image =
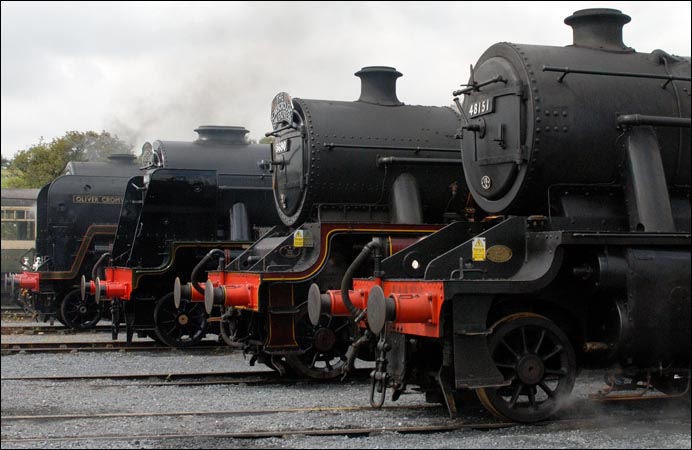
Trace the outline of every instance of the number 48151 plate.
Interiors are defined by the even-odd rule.
[[[493,101],[492,97],[490,97],[471,103],[468,109],[469,116],[471,118],[479,116],[493,112]]]

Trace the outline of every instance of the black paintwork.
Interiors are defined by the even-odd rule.
[[[55,314],[65,294],[77,286],[82,275],[89,276],[93,265],[102,253],[109,250],[114,238],[115,229],[127,180],[140,171],[133,155],[112,155],[107,162],[71,162],[67,164],[63,175],[44,186],[39,192],[37,200],[37,214],[36,256],[41,258],[40,275],[40,293],[30,297],[31,305],[43,315],[50,316]]]
[[[462,223],[453,224],[381,262],[386,279],[441,281],[445,299],[441,320],[442,339],[404,339],[392,332],[388,372],[396,387],[415,382],[426,392],[442,391],[452,415],[456,410],[448,393],[450,389],[497,387],[514,381],[504,379],[489,350],[488,339],[502,318],[542,315],[564,331],[575,351],[579,365],[616,366],[635,381],[651,378],[664,392],[678,375],[688,379],[691,358],[690,283],[691,238],[690,198],[690,59],[672,56],[658,49],[650,54],[637,53],[622,43],[622,25],[630,19],[616,10],[580,10],[565,21],[574,27],[574,45],[555,47],[502,43],[491,46],[475,65],[469,87],[453,93],[463,94],[462,149],[465,176],[477,205],[489,213],[516,213],[477,229]],[[472,245],[475,237],[485,238],[485,247],[502,246],[512,251],[509,260],[474,260]],[[413,259],[426,263],[415,272],[409,265]],[[387,314],[388,303],[382,301],[378,315]],[[541,420],[516,413],[514,420]],[[431,368],[440,371],[431,377]]]
[[[151,329],[154,325],[154,301],[171,292],[175,278],[187,282],[194,267],[211,248],[233,248],[228,257],[235,257],[243,245],[247,246],[268,228],[278,223],[278,217],[272,206],[271,177],[259,168],[258,161],[269,158],[269,145],[249,144],[245,138],[247,131],[241,127],[215,127],[205,126],[197,129],[200,138],[191,142],[155,140],[151,165],[142,176],[132,178],[128,184],[112,254],[112,266],[132,268],[134,288],[129,302],[125,303],[125,313],[134,312],[134,328],[139,329]],[[245,211],[238,217],[232,217],[241,210]]]
[[[390,68],[370,67],[356,73],[362,80],[362,96],[357,102],[297,99],[292,99],[293,117],[288,129],[277,133],[277,140],[273,147],[275,190],[275,200],[283,222],[288,225],[300,224],[304,220],[315,220],[322,210],[328,210],[330,205],[336,205],[343,210],[345,205],[357,207],[382,207],[393,210],[421,209],[421,223],[443,223],[444,212],[459,212],[459,204],[465,202],[467,192],[458,166],[447,162],[459,162],[459,146],[455,136],[458,125],[458,117],[452,109],[444,107],[418,106],[405,105],[396,99],[394,80],[401,74]],[[411,174],[414,185],[408,190],[419,191],[420,202],[412,204],[410,200],[396,199],[391,188],[400,175],[405,173]],[[408,158],[402,161],[383,163],[382,157]],[[442,160],[433,165],[417,164],[417,160]],[[456,197],[451,199],[453,183],[458,189]],[[411,223],[402,216],[399,223]],[[401,201],[405,205],[395,206]],[[396,222],[388,217],[384,220]]]

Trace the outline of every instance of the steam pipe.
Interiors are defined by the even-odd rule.
[[[97,278],[97,271],[104,259],[111,256],[110,253],[107,252],[102,254],[100,258],[97,260],[92,269],[91,274],[91,279],[94,280]]]
[[[403,165],[416,165],[420,166],[424,165],[428,166],[429,165],[462,165],[462,161],[461,158],[450,159],[444,158],[419,158],[397,157],[387,156],[389,157],[378,157],[376,161],[377,166],[402,164]]]
[[[373,240],[364,246],[360,254],[356,257],[347,270],[342,280],[341,289],[342,300],[354,319],[359,317],[357,316],[363,312],[351,302],[349,295],[349,288],[352,283],[352,279],[357,269],[368,257],[373,250],[377,248],[382,249],[382,245],[378,238],[373,238]]]
[[[692,120],[689,118],[658,116],[635,114],[629,114],[627,115],[622,115],[618,116],[617,121],[618,126],[640,126],[644,125],[657,126],[684,127],[689,128],[692,124]]]
[[[212,258],[215,253],[220,255],[221,257],[225,257],[225,253],[219,249],[213,249],[205,255],[200,262],[196,265],[191,274],[191,283],[195,289],[199,292],[204,292],[205,290],[201,286],[198,281],[198,277],[200,276],[200,273],[206,265],[208,261]]]

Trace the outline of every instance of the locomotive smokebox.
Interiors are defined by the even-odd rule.
[[[508,43],[498,43],[487,49],[474,66],[469,88],[464,91],[463,109],[467,123],[462,123],[462,157],[467,184],[477,205],[490,214],[549,214],[554,216],[631,219],[630,227],[662,231],[661,227],[648,220],[659,214],[658,205],[673,203],[673,214],[682,221],[689,217],[689,200],[677,194],[679,186],[690,186],[690,131],[672,124],[690,116],[690,59],[669,55],[664,52],[638,53],[622,44],[622,28],[631,19],[620,11],[609,9],[578,10],[564,21],[574,29],[574,44],[562,47]],[[622,135],[624,127],[618,125],[619,115],[658,116],[652,123],[653,142],[658,145],[663,174],[656,192],[670,191],[673,198],[650,201],[648,210],[632,206],[640,201],[624,188],[630,186],[633,192],[652,192],[646,177],[651,177],[648,163],[631,165],[625,170],[622,165],[627,150]],[[624,195],[630,196],[626,213]],[[653,153],[647,143],[645,154]]]
[[[404,105],[396,96],[396,79],[403,75],[392,67],[372,66],[363,68],[354,74],[361,79],[361,95],[358,101],[315,100],[295,98],[284,92],[277,94],[272,103],[271,118],[275,137],[272,156],[274,193],[277,210],[284,224],[290,226],[319,217],[321,221],[348,221],[396,223],[442,223],[446,213],[459,214],[459,199],[465,199],[467,191],[461,177],[458,142],[455,138],[459,118],[452,108]],[[458,193],[449,186],[463,186]],[[408,195],[418,191],[418,196]]]
[[[564,20],[565,23],[573,28],[573,46],[593,48],[614,51],[632,51],[623,43],[622,34],[623,26],[630,22],[631,18],[618,10],[612,9],[585,9],[576,12]]]
[[[403,75],[393,67],[379,66],[365,67],[354,74],[361,79],[361,94],[358,101],[370,103],[385,106],[393,106],[404,105],[398,100],[396,92],[396,79]]]

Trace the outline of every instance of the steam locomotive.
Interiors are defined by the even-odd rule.
[[[109,299],[113,328],[113,339],[117,338],[121,323],[125,323],[127,342],[131,341],[135,332],[143,336],[149,336],[170,346],[185,347],[198,343],[208,331],[221,331],[208,328],[203,306],[185,301],[176,305],[170,287],[179,276],[186,281],[191,271],[211,248],[221,249],[221,258],[230,260],[272,226],[279,222],[276,212],[271,208],[271,178],[258,168],[257,161],[269,157],[269,145],[248,144],[245,127],[201,126],[195,130],[199,138],[191,142],[166,141],[158,140],[144,146],[151,158],[143,174],[130,180],[126,190],[112,252],[104,253],[90,279],[82,279],[82,292],[93,295],[97,302]]]
[[[54,321],[54,317],[67,326],[78,329],[92,328],[101,318],[102,310],[91,298],[81,299],[79,288],[80,277],[90,272],[102,252],[108,251],[113,242],[120,209],[127,180],[138,172],[135,156],[130,154],[113,154],[107,162],[68,162],[63,175],[44,186],[39,192],[37,200],[36,244],[34,265],[22,273],[14,276],[11,282],[13,298],[18,287],[21,293],[18,297],[25,308],[37,312],[40,320]]]
[[[355,102],[299,99],[282,92],[273,99],[271,117],[275,139],[270,159],[261,164],[273,173],[274,204],[283,224],[276,227],[222,269],[209,272],[203,296],[195,296],[191,285],[176,288],[176,296],[204,302],[208,312],[215,306],[222,308],[222,319],[233,332],[233,339],[257,360],[280,372],[290,371],[313,378],[331,378],[341,375],[343,369],[353,364],[355,353],[349,351],[356,333],[349,318],[327,318],[313,326],[309,320],[307,306],[308,290],[313,282],[330,287],[339,286],[350,261],[361,252],[373,235],[382,241],[382,256],[389,255],[440,228],[444,222],[463,218],[468,191],[461,176],[456,133],[459,118],[452,108],[404,105],[396,96],[396,80],[402,74],[391,67],[364,67],[355,74],[361,79],[361,97]],[[354,273],[364,274],[373,269],[370,263]]]
[[[490,215],[478,233],[459,220],[381,261],[371,276],[356,279],[342,290],[325,290],[324,285],[311,288],[309,300],[313,321],[346,316],[345,304],[358,302],[367,312],[367,327],[378,339],[370,396],[372,405],[381,407],[388,387],[395,401],[408,385],[418,385],[430,400],[445,403],[451,416],[457,415],[457,401],[474,391],[487,410],[501,418],[530,423],[553,416],[573,390],[578,367],[611,368],[607,378],[610,390],[655,388],[666,394],[679,394],[690,390],[690,58],[673,56],[661,50],[641,54],[622,43],[622,28],[631,18],[615,9],[589,9],[576,12],[564,21],[573,28],[574,44],[561,47],[500,43],[489,47],[474,66],[467,86],[453,93],[462,115],[460,133],[464,178],[476,205]]]

